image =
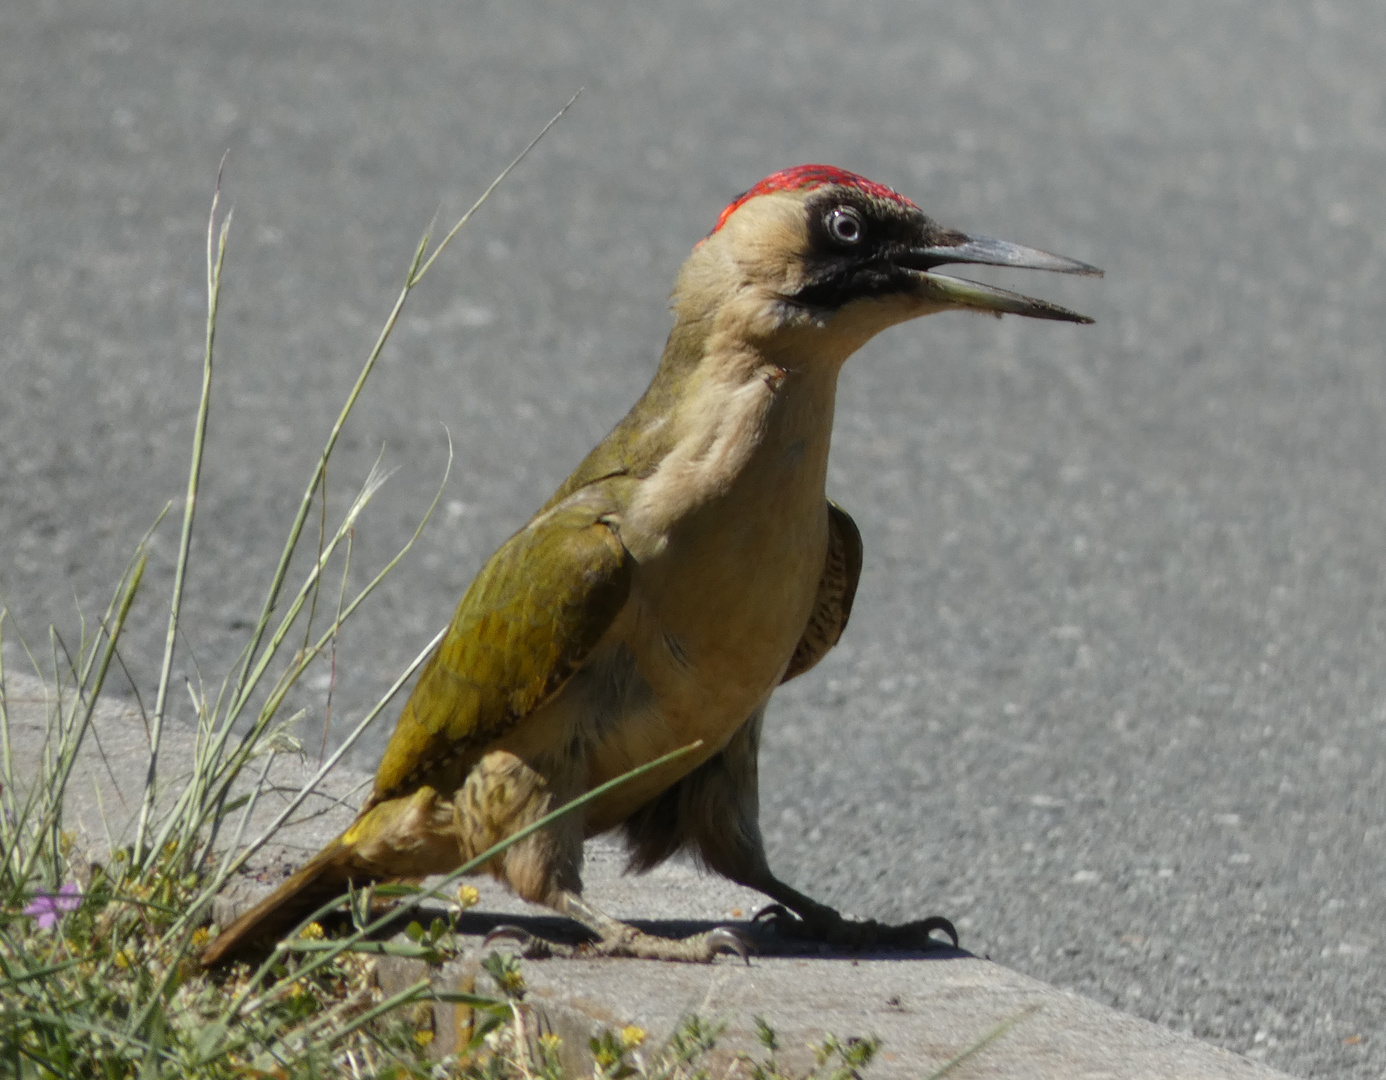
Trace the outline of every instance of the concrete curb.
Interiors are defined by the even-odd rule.
[[[1268,1080],[1285,1074],[959,951],[855,953],[790,947],[748,921],[765,898],[678,862],[636,878],[622,877],[620,852],[609,843],[589,843],[585,879],[587,895],[605,910],[655,932],[684,935],[717,925],[743,925],[762,948],[748,966],[729,958],[708,966],[621,960],[557,959],[525,963],[526,1001],[538,1027],[563,1035],[574,1068],[582,1068],[587,1038],[604,1028],[636,1024],[650,1035],[645,1047],[656,1047],[688,1014],[726,1023],[719,1053],[757,1052],[754,1017],[763,1017],[780,1037],[782,1063],[803,1066],[822,1035],[881,1037],[884,1050],[867,1075],[889,1079],[924,1076],[1010,1019],[1015,1023],[1002,1037],[958,1066],[950,1076],[1068,1080],[1153,1080],[1157,1078]],[[97,708],[95,740],[85,746],[67,796],[65,825],[94,857],[130,837],[148,757],[143,721],[131,706],[108,701]],[[344,767],[335,772],[311,805],[312,817],[281,832],[221,899],[214,913],[220,923],[267,890],[348,821],[369,778]],[[507,922],[556,937],[572,927],[515,900],[491,882],[478,880],[483,902],[460,921],[466,947],[460,959],[430,973],[420,962],[389,959],[380,965],[380,980],[387,991],[429,974],[440,987],[486,990],[487,977],[479,969],[484,934]],[[12,752],[19,766],[39,760],[50,694],[37,679],[10,674],[5,686]],[[180,768],[192,752],[195,734],[184,726],[170,727],[160,773],[175,794]],[[437,1048],[445,1053],[471,1020],[466,1010],[438,1004],[433,1013]],[[270,778],[286,791],[311,776],[313,763],[286,757],[275,763]],[[251,830],[269,820],[286,796],[276,793],[258,813]]]

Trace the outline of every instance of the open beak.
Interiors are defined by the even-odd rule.
[[[1038,318],[1089,324],[1093,319],[1048,302],[980,283],[933,272],[934,267],[956,263],[971,263],[1102,277],[1103,271],[1091,265],[1024,246],[986,237],[955,234],[960,238],[958,243],[911,248],[896,258],[899,265],[920,272],[920,292],[950,306],[997,313],[1011,313]]]

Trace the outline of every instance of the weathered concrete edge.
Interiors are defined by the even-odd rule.
[[[830,1032],[842,1037],[878,1035],[885,1051],[868,1075],[893,1078],[921,1076],[1008,1021],[1016,1021],[1008,1033],[956,1070],[954,1076],[1143,1080],[1168,1077],[1271,1079],[1285,1074],[980,959],[949,951],[926,955],[769,954],[776,942],[767,940],[767,953],[745,966],[727,959],[709,967],[620,960],[552,960],[528,963],[525,969],[535,1021],[566,1037],[565,1045],[580,1058],[588,1035],[599,1028],[635,1024],[648,1032],[653,1047],[689,1013],[726,1022],[722,1054],[755,1050],[754,1016],[763,1016],[779,1034],[787,1059],[806,1057],[805,1045]],[[589,844],[586,893],[613,914],[679,934],[721,922],[743,922],[763,901],[757,894],[677,863],[640,878],[621,877],[619,855],[609,844]],[[96,710],[98,739],[85,747],[65,801],[67,826],[93,854],[128,838],[148,757],[144,723],[130,704],[108,700]],[[332,776],[315,808],[319,815],[287,831],[261,853],[215,913],[219,921],[268,887],[351,819],[352,794],[368,778],[344,767]],[[463,926],[469,945],[460,959],[432,974],[439,985],[486,988],[480,971],[481,935],[499,920],[534,922],[534,911],[492,886],[483,886],[483,909],[493,916],[469,916]],[[8,672],[5,686],[12,752],[21,773],[40,753],[50,693],[35,677]],[[175,793],[181,767],[191,753],[194,732],[182,724],[168,727],[160,772]],[[468,1015],[439,1006],[433,1018],[440,1052],[453,1044]],[[286,788],[311,776],[314,762],[284,758],[271,775]],[[421,968],[394,961],[381,967],[382,983],[418,979]],[[263,823],[276,808],[270,803],[256,816]]]

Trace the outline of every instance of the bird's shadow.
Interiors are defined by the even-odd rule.
[[[935,938],[928,946],[914,947],[876,946],[857,948],[786,936],[767,923],[749,920],[631,919],[628,924],[645,933],[671,939],[680,939],[720,928],[730,929],[742,935],[753,944],[756,956],[764,957],[854,961],[858,960],[929,961],[974,958],[974,954]],[[594,935],[578,922],[558,915],[501,913],[469,910],[456,917],[455,930],[460,936],[481,939],[501,927],[512,926],[524,932],[558,944],[575,945],[596,940]],[[410,916],[427,926],[434,917],[449,917],[440,909],[423,907]]]

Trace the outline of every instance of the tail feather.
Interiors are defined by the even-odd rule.
[[[238,959],[265,955],[296,926],[324,904],[345,894],[350,884],[363,885],[377,879],[375,875],[365,872],[353,857],[353,845],[338,837],[270,894],[219,934],[204,951],[200,961],[203,967],[210,968]]]
[[[412,878],[450,871],[459,865],[460,856],[451,803],[439,799],[435,789],[425,785],[406,796],[369,804],[353,824],[270,895],[224,930],[201,955],[202,966],[211,967],[242,957],[267,954],[274,945],[314,911],[347,892],[349,886]]]

